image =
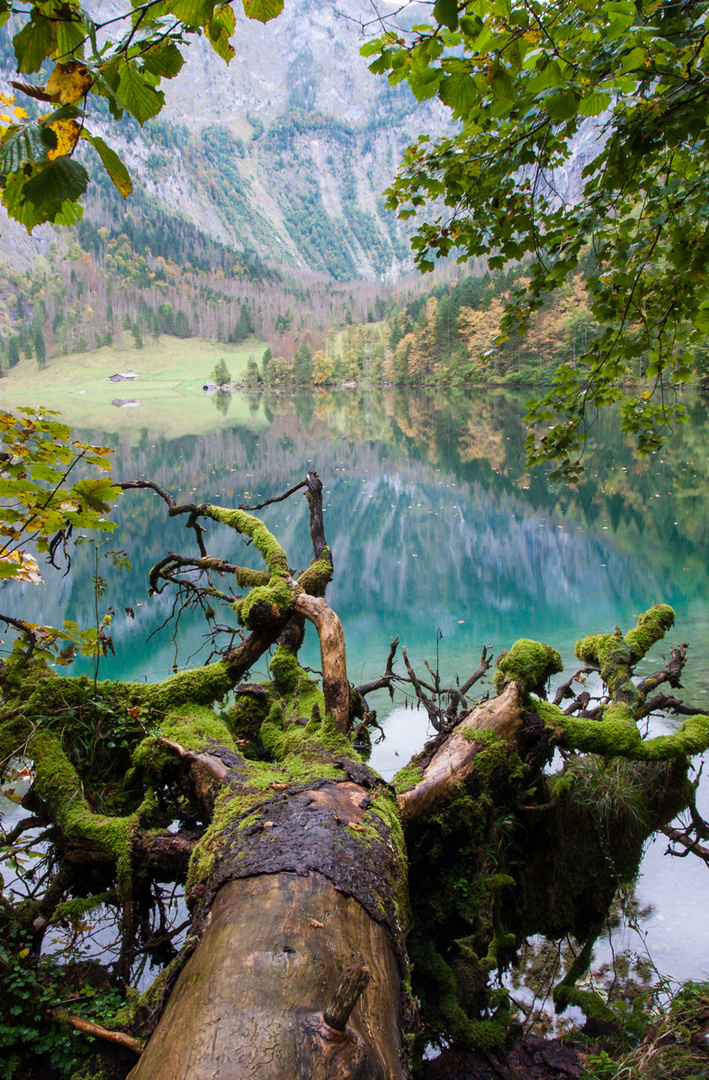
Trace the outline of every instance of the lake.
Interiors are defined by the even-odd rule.
[[[701,705],[709,692],[709,409],[699,397],[687,395],[690,423],[675,432],[664,450],[643,459],[633,453],[613,415],[601,416],[591,429],[585,461],[587,471],[577,490],[549,485],[542,471],[524,469],[523,393],[498,390],[412,393],[389,390],[246,397],[215,404],[213,431],[189,436],[189,399],[176,436],[151,422],[152,410],[117,408],[111,431],[93,429],[88,399],[80,438],[115,446],[117,479],[154,478],[178,499],[232,506],[255,503],[287,490],[314,467],[323,480],[326,533],[335,559],[335,577],[327,596],[346,628],[349,679],[356,684],[382,673],[391,639],[398,635],[416,670],[438,664],[444,681],[476,669],[483,645],[492,645],[496,655],[522,636],[552,643],[562,654],[566,677],[578,668],[573,643],[588,633],[632,628],[634,617],[658,600],[673,605],[677,619],[666,643],[689,642],[689,660],[683,680],[686,702]],[[147,596],[148,569],[167,551],[192,552],[184,521],[167,519],[163,502],[152,493],[132,492],[122,498],[115,514],[119,527],[107,547],[125,549],[133,562],[132,574],[100,569],[108,584],[101,605],[117,609],[112,629],[116,655],[101,660],[100,677],[161,678],[179,664],[193,665],[205,656],[203,615],[182,616],[175,645],[171,616],[173,595]],[[697,860],[663,858],[666,839],[650,844],[635,893],[639,905],[652,908],[642,921],[642,935],[658,970],[678,978],[706,978],[709,967],[709,927],[700,916],[707,894],[709,870]],[[47,587],[23,586],[22,616],[57,625],[67,618],[89,626],[93,619],[93,551],[84,544],[68,577],[47,577]],[[426,719],[399,692],[392,704],[385,693],[374,703],[388,738],[374,748],[373,765],[390,777],[426,739]],[[311,560],[305,499],[299,495],[265,510],[262,516],[288,553],[291,566],[301,569]],[[211,554],[256,566],[253,551],[210,525],[206,543]],[[640,935],[620,925],[616,941],[639,953],[645,947]],[[310,628],[303,653],[306,663],[319,666],[318,642]],[[664,651],[660,644],[645,661],[643,670],[653,670]]]

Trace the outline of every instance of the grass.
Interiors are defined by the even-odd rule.
[[[623,1033],[622,1022],[615,1038],[621,1045],[590,1054],[584,1072],[584,1080],[705,1080],[709,1072],[709,1043],[706,1038],[709,1027],[709,983],[689,982],[675,990],[670,1000],[660,1007],[650,999],[645,1005],[645,1015],[637,1009],[642,1002],[636,1004],[633,1020]],[[632,1048],[622,1046],[623,1041],[637,1042]],[[640,1031],[633,1030],[639,1025]]]
[[[35,360],[22,359],[0,382],[0,408],[11,411],[17,407],[43,405],[61,413],[62,419],[73,427],[96,429],[111,433],[128,430],[138,433],[142,427],[169,438],[202,433],[238,422],[254,422],[246,402],[239,394],[234,396],[225,415],[216,406],[214,397],[203,392],[202,387],[221,357],[235,380],[243,376],[249,357],[260,358],[266,343],[253,336],[237,346],[196,339],[183,339],[162,335],[157,342],[146,342],[142,349],[131,347],[120,349],[109,347],[52,358],[41,372]],[[141,376],[136,382],[108,383],[109,375],[132,370]],[[119,407],[112,403],[118,400],[137,401],[138,405]]]

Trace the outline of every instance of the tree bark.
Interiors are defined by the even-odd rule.
[[[396,958],[387,929],[372,918],[357,901],[339,891],[321,874],[276,874],[229,882],[217,893],[205,934],[180,976],[161,1020],[129,1080],[258,1080],[345,1080],[397,1080],[407,1075],[401,1061],[401,982]],[[342,1031],[328,1025],[323,1017],[345,973],[355,960],[364,962],[373,976]]]
[[[474,709],[457,725],[449,736],[441,741],[424,769],[420,781],[412,788],[398,795],[399,812],[404,823],[427,814],[434,805],[444,800],[455,784],[463,783],[474,773],[476,756],[482,744],[475,737],[475,732],[491,732],[499,738],[512,743],[524,725],[524,720],[520,705],[520,685],[516,682],[510,682],[499,697]]]

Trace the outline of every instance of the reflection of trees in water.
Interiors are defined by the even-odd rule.
[[[692,408],[692,424],[676,434],[663,455],[642,460],[632,455],[613,418],[600,420],[589,445],[586,476],[577,489],[549,487],[540,471],[524,471],[523,395],[494,390],[428,394],[385,391],[249,396],[253,425],[228,426],[205,435],[170,440],[143,429],[136,443],[126,430],[116,446],[116,476],[124,479],[148,475],[182,499],[192,494],[225,505],[250,504],[284,490],[311,465],[324,477],[327,531],[337,562],[330,600],[343,616],[356,619],[375,594],[378,615],[389,613],[438,623],[463,609],[482,622],[486,612],[502,615],[513,607],[531,620],[553,605],[582,606],[603,596],[609,606],[636,597],[641,605],[687,586],[691,570],[702,566],[694,578],[698,592],[705,590],[709,469],[700,441],[706,437],[706,407],[699,402]],[[129,606],[135,599],[136,581],[146,581],[149,568],[166,549],[184,551],[186,534],[180,524],[166,520],[149,497],[134,492],[121,499],[115,513],[118,543],[131,551],[135,574],[112,583],[111,603]],[[68,603],[79,621],[88,618],[92,602],[87,559],[79,550],[72,577],[57,583],[43,600],[43,619],[60,622]],[[277,533],[299,566],[309,559],[297,527],[306,508],[296,503],[279,516]],[[167,614],[168,598],[152,598],[150,605],[156,619]],[[214,553],[226,558],[231,538],[217,536]],[[108,441],[103,433],[86,433],[91,441]]]

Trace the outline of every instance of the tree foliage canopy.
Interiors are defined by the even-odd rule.
[[[407,31],[390,28],[363,48],[374,72],[387,73],[391,83],[407,82],[419,100],[438,97],[458,123],[457,133],[433,142],[425,133],[406,153],[387,202],[405,218],[427,206],[428,212],[413,241],[419,268],[432,269],[434,258],[454,253],[462,260],[483,256],[492,268],[529,260],[529,271],[508,305],[502,334],[525,333],[533,311],[583,263],[591,307],[600,332],[580,362],[559,366],[551,391],[529,408],[533,426],[551,425],[544,435],[530,435],[527,448],[532,462],[555,457],[561,474],[576,479],[588,414],[596,408],[622,399],[622,425],[646,452],[657,446],[672,419],[680,419],[683,411],[666,392],[690,379],[692,352],[709,331],[707,122],[709,74],[709,4],[702,2],[679,3],[648,0],[574,0],[550,6],[537,0],[437,0],[433,22]],[[577,198],[564,200],[555,185],[583,136],[596,143]],[[629,365],[643,365],[657,392],[627,397],[622,387]]]

